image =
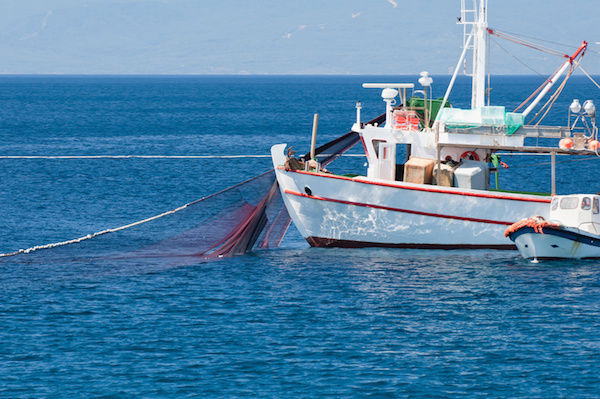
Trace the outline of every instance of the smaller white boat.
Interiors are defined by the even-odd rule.
[[[550,210],[548,220],[540,216],[531,217],[515,223],[506,229],[505,236],[509,237],[515,244],[523,257],[529,259],[568,258],[600,258],[600,195],[588,194],[575,194],[569,195],[554,196],[550,205]]]

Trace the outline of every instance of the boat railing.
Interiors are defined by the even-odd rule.
[[[468,126],[451,126],[445,125],[445,131],[449,133],[471,134],[478,135],[506,135],[530,137],[549,138],[554,138],[559,139],[573,136],[574,134],[585,133],[585,129],[576,128],[572,129],[567,126],[522,126],[517,129],[511,134],[506,126],[483,125],[470,127]]]

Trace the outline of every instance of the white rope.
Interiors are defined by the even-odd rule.
[[[50,156],[10,155],[0,156],[0,159],[230,159],[253,158],[269,158],[272,156],[270,155],[251,154],[253,155],[184,155],[180,156],[176,155],[56,155]],[[341,154],[345,157],[364,157],[364,154]],[[324,156],[328,154],[319,154]]]
[[[220,191],[188,203],[173,209],[154,216],[114,228],[103,230],[77,238],[69,240],[36,246],[8,253],[0,253],[0,258],[13,256],[21,254],[26,254],[40,250],[53,248],[82,242],[105,234],[117,232],[149,222],[180,211],[190,206],[207,199],[223,193],[238,187],[246,183],[261,177],[271,172],[271,169],[265,172]]]
[[[579,68],[600,90],[600,85],[586,72],[580,64],[579,63]]]
[[[187,207],[192,203],[189,203],[182,206],[155,216],[122,226],[116,228],[103,230],[101,231],[74,239],[31,247],[26,249],[21,249],[17,251],[9,253],[4,253],[0,254],[0,258],[5,257],[14,256],[20,254],[25,254],[44,249],[48,249],[71,244],[77,243],[97,237],[108,233],[112,233],[142,224],[177,212]]]
[[[0,156],[0,159],[137,159],[214,159],[224,159],[247,158],[270,158],[270,155],[180,155],[182,156],[176,155],[61,155],[51,156],[8,155],[4,156]]]

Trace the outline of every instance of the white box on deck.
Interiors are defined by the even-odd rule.
[[[454,174],[454,187],[483,190],[487,190],[489,185],[489,171],[487,162],[476,161],[472,160],[462,160],[462,164],[455,169]]]

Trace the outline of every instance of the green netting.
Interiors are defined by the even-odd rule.
[[[506,128],[506,135],[513,135],[524,123],[524,118],[522,114],[516,113],[507,113],[504,106],[487,106],[474,109],[445,108],[440,115],[439,121],[444,122],[448,127],[455,128],[471,128],[483,126],[491,126],[501,128]]]
[[[424,118],[424,99],[419,97],[410,97],[407,101],[408,107],[415,108],[417,113],[422,121]],[[428,100],[429,109],[430,115],[430,126],[433,124],[440,109],[444,98],[439,98],[437,99],[432,99]],[[445,105],[445,108],[451,108],[451,104],[448,100]]]
[[[515,113],[507,112],[505,115],[505,123],[507,131],[507,135],[511,135],[515,133],[518,129],[524,125],[524,115],[520,113]]]

